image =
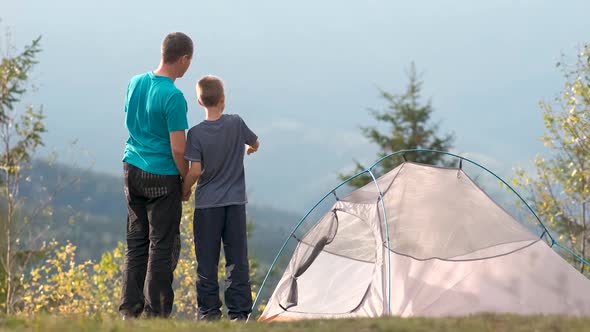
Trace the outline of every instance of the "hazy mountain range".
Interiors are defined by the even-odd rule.
[[[102,253],[115,247],[119,241],[125,241],[126,217],[126,209],[122,178],[104,173],[99,173],[86,169],[75,168],[58,163],[37,160],[30,171],[26,174],[20,188],[20,196],[22,197],[29,215],[42,206],[48,211],[37,214],[36,226],[42,236],[38,241],[47,241],[55,239],[62,243],[70,241],[79,247],[79,260],[98,259]],[[289,232],[288,231],[300,216],[273,208],[248,204],[247,209],[248,216],[254,227],[249,242],[251,254],[263,263],[269,263]]]

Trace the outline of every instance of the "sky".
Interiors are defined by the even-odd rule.
[[[582,43],[590,41],[589,1],[581,0],[562,2],[543,0],[504,0],[484,1],[452,0],[282,1],[145,1],[0,0],[0,27],[10,33],[0,38],[3,54],[8,41],[19,49],[41,34],[43,51],[32,76],[36,91],[25,96],[24,102],[43,106],[48,130],[41,156],[56,152],[60,161],[81,166],[93,162],[92,170],[118,175],[122,172],[121,158],[127,134],[124,125],[124,96],[129,77],[157,68],[161,41],[169,31],[183,31],[194,39],[196,50],[190,70],[176,82],[189,103],[189,125],[195,125],[205,117],[197,103],[194,85],[200,76],[213,73],[225,80],[227,113],[239,113],[261,139],[261,151],[245,159],[250,203],[301,212],[339,183],[337,174],[351,169],[354,159],[368,164],[376,158],[377,149],[361,135],[359,127],[377,125],[366,109],[387,107],[378,91],[402,92],[407,83],[406,70],[414,61],[424,82],[423,101],[432,100],[434,121],[440,121],[440,133],[455,133],[454,151],[477,160],[507,179],[516,165],[530,167],[533,157],[545,151],[539,139],[544,129],[538,101],[551,100],[563,89],[563,77],[555,66],[563,54],[573,57]]]

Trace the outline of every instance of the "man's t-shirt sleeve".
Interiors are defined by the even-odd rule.
[[[244,137],[245,144],[249,145],[251,146],[255,144],[258,138],[256,134],[252,131],[250,129],[246,124],[240,116],[240,124]]]
[[[200,162],[202,159],[202,150],[201,152],[200,146],[197,139],[196,140],[194,129],[188,131],[187,138],[187,142],[185,150],[184,158],[187,160],[196,162]]]
[[[129,82],[127,86],[126,92],[125,95],[125,101],[124,112],[127,113],[128,111],[129,97],[129,93],[131,82]]]
[[[187,107],[187,103],[182,93],[177,93],[171,96],[166,105],[165,113],[169,132],[184,130],[188,129],[188,125],[187,114],[188,110]]]

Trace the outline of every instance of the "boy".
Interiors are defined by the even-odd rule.
[[[248,154],[256,152],[260,144],[257,137],[238,115],[223,114],[225,103],[223,82],[215,76],[205,76],[197,82],[198,103],[205,109],[206,119],[188,131],[185,159],[192,163],[183,184],[183,193],[185,198],[190,196],[192,185],[198,180],[195,197],[195,210],[193,224],[195,248],[198,265],[197,270],[198,274],[197,289],[198,316],[199,320],[218,320],[221,316],[221,305],[217,275],[220,252],[220,245],[222,240],[226,259],[226,283],[225,300],[228,311],[228,315],[231,320],[246,320],[251,311],[252,302],[247,251],[245,205],[247,201],[246,197],[243,160],[245,149]]]

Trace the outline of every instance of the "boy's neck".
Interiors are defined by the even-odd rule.
[[[221,107],[207,107],[209,108],[205,108],[206,116],[206,120],[209,121],[213,121],[217,120],[222,116],[223,108]]]

